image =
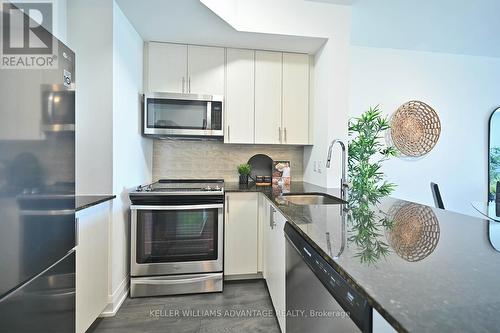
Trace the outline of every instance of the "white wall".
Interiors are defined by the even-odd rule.
[[[112,88],[113,52],[112,43],[113,39],[112,26],[112,2],[99,0],[71,0],[68,4],[68,45],[76,54],[76,71],[75,75],[76,89],[76,190],[77,194],[99,194],[112,193],[113,187],[112,177],[113,165],[112,147],[113,143],[112,124],[113,92]]]
[[[487,197],[487,132],[488,118],[493,109],[499,106],[500,76],[500,58],[495,58],[369,47],[353,47],[351,65],[351,115],[358,115],[369,107],[380,104],[381,109],[389,116],[403,103],[414,99],[424,101],[434,108],[440,117],[442,128],[441,136],[437,145],[428,155],[417,160],[410,160],[397,158],[387,162],[384,170],[390,180],[399,185],[394,194],[396,197],[434,206],[429,183],[433,181],[439,184],[446,208],[452,210],[468,214],[475,214],[470,205],[470,201],[484,201]]]
[[[234,1],[226,0],[226,8],[222,7],[220,2],[210,1],[203,1],[209,7],[215,5],[214,9],[220,15],[228,14],[228,19],[239,31],[328,38],[328,40],[316,54],[314,58],[315,74],[313,78],[314,89],[312,99],[314,107],[313,124],[313,140],[314,146],[306,148],[304,154],[304,180],[319,185],[337,187],[340,175],[340,163],[334,163],[332,169],[326,171],[325,166],[328,144],[334,138],[347,139],[347,127],[349,76],[349,68],[351,10],[349,6],[332,5],[327,3],[298,0],[238,0],[235,9]],[[313,167],[313,161],[321,161],[322,173],[314,172]],[[337,149],[334,153],[334,161],[339,161],[340,154]]]
[[[332,169],[325,170],[326,157],[329,143],[333,138],[347,139],[348,90],[349,86],[350,18],[351,8],[347,6],[340,6],[317,2],[310,2],[298,0],[253,1],[247,0],[240,0],[238,10],[239,28],[248,31],[299,35],[329,38],[321,50],[317,52],[314,58],[315,75],[313,84],[314,88],[312,97],[314,106],[313,125],[313,142],[314,146],[305,148],[304,159],[304,180],[316,184],[331,187],[338,187],[340,175],[340,163],[334,163],[341,160],[339,150],[334,150]],[[313,167],[314,161],[320,162],[322,173],[315,172]]]
[[[384,0],[368,1],[356,1],[352,7],[353,24],[352,29],[352,41],[354,45],[365,46],[404,49],[485,56],[500,56],[500,21],[497,16],[500,11],[500,0],[438,0],[422,0],[418,1],[408,0]]]
[[[143,41],[124,15],[116,3],[113,3],[113,193],[118,197],[113,202],[113,214],[111,230],[111,243],[110,254],[111,264],[110,297],[114,304],[118,301],[123,288],[128,285],[129,267],[129,237],[130,201],[128,195],[129,190],[140,184],[151,182],[152,162],[152,140],[145,139],[141,135],[140,95],[142,91],[143,73]]]
[[[128,190],[139,184],[151,182],[152,158],[152,141],[144,139],[141,135],[140,94],[142,93],[143,41],[126,18],[114,0],[71,0],[68,4],[68,38],[71,46],[76,52],[77,116],[77,194],[114,194],[118,197],[112,202],[112,215],[110,219],[108,302],[104,315],[113,315],[128,292],[129,256],[129,205]]]
[[[67,0],[52,0],[53,4],[53,32],[52,30],[53,35],[57,37],[61,41],[64,43],[67,43]]]

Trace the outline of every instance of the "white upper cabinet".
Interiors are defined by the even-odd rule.
[[[226,86],[226,128],[225,143],[254,143],[254,112],[255,106],[254,101],[255,75],[255,51],[251,50],[235,49],[227,49]]]
[[[199,94],[224,95],[224,76],[225,54],[225,48],[188,45],[188,71],[187,92]]]
[[[309,55],[305,54],[242,49],[238,49],[154,42],[149,42],[145,51],[145,85],[147,91],[156,92],[186,93],[212,95],[221,95],[225,97],[224,111],[225,115],[224,126],[224,142],[243,144],[276,144],[305,145],[309,144],[310,134],[309,122],[310,114],[310,74]]]
[[[149,42],[147,61],[148,61],[147,72],[148,78],[147,82],[148,90],[152,92],[164,92],[183,93],[187,92],[187,69],[188,49],[187,45],[177,44]]]
[[[147,55],[147,79],[148,91],[154,92],[190,93],[220,95],[224,95],[224,76],[225,50],[224,48],[165,43],[150,42],[148,46]]]
[[[281,110],[282,81],[282,52],[255,51],[255,143],[262,144],[280,144],[282,141]]]
[[[282,114],[283,120],[283,139],[282,143],[287,144],[308,144],[309,138],[309,58],[307,54],[287,53],[283,53],[283,110]]]

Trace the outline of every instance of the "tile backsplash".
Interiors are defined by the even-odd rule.
[[[153,147],[153,181],[163,178],[222,178],[226,181],[238,181],[238,174],[236,170],[237,165],[248,162],[249,158],[256,154],[266,154],[274,160],[289,160],[291,163],[291,172],[292,180],[302,180],[303,174],[303,147],[299,146],[250,145],[230,144],[226,144],[216,141],[195,141],[155,140]]]

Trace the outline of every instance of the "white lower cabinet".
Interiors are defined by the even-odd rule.
[[[286,277],[285,243],[284,228],[286,221],[285,217],[278,212],[271,204],[268,204],[269,210],[268,214],[269,218],[268,223],[263,223],[264,235],[264,250],[264,274],[272,302],[278,317],[278,321],[282,332],[285,332],[285,318],[284,314],[286,309],[285,295],[286,291],[285,287]]]
[[[277,314],[281,332],[285,333],[285,276],[286,272],[284,227],[286,222],[285,217],[275,209],[270,200],[263,193],[226,193],[224,268],[225,277],[232,279],[240,277],[245,278],[262,272],[268,288],[274,308]]]
[[[258,193],[227,193],[225,205],[226,211],[225,210],[224,269],[224,275],[234,277],[254,274],[258,274]]]
[[[99,315],[101,314],[107,304],[108,292],[108,241],[110,213],[110,203],[106,202],[78,211],[76,214],[78,229],[77,235],[76,260],[76,333],[85,332]]]

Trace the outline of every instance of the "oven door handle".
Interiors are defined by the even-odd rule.
[[[209,209],[221,209],[223,208],[223,204],[208,204],[206,205],[173,205],[175,206],[169,205],[132,205],[131,204],[130,209],[135,210],[186,210]]]
[[[217,278],[219,274],[208,274],[200,277],[190,278],[171,279],[167,279],[164,277],[161,279],[140,279],[134,278],[133,281],[134,284],[155,285],[164,285],[179,284],[192,283],[201,282],[209,280],[213,280],[216,276]]]

